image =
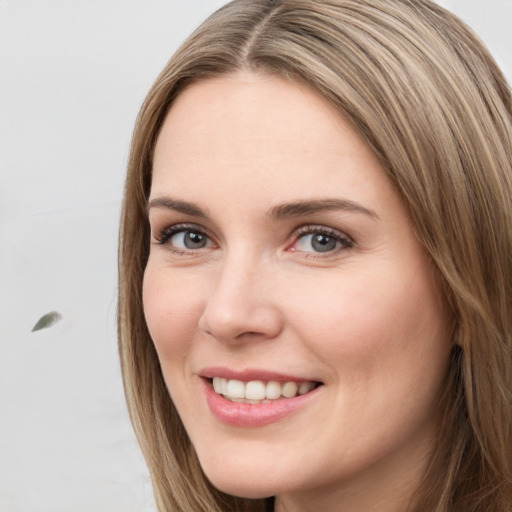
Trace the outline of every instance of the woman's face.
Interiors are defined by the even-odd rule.
[[[287,499],[325,496],[341,493],[346,497],[378,486],[384,495],[415,481],[425,465],[439,420],[439,400],[451,348],[447,317],[430,263],[415,235],[411,221],[396,192],[374,154],[336,110],[308,88],[266,75],[241,74],[200,81],[184,91],[171,108],[157,141],[149,209],[152,236],[150,254],[144,278],[144,311],[168,389],[208,477],[218,488],[234,495],[257,497],[278,494]]]

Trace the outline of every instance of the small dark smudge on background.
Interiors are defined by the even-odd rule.
[[[59,312],[53,311],[42,316],[36,323],[32,329],[32,333],[33,332],[43,329],[49,328],[62,319],[62,315]]]

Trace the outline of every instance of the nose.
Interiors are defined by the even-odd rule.
[[[279,305],[275,299],[276,295],[272,290],[275,275],[265,264],[258,263],[244,262],[242,258],[232,258],[231,261],[225,261],[210,290],[199,324],[200,329],[219,341],[230,343],[252,340],[262,340],[276,338],[283,328],[283,320]]]

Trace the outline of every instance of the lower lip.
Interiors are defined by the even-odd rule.
[[[205,392],[207,403],[213,415],[219,420],[224,423],[241,427],[259,427],[271,424],[279,421],[291,415],[307,405],[319,392],[321,386],[306,394],[292,398],[285,398],[274,400],[269,403],[251,404],[233,402],[216,393],[210,381],[203,378]]]

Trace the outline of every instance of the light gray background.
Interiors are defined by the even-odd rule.
[[[0,0],[0,511],[5,512],[144,512],[155,511],[148,476],[128,420],[123,398],[115,335],[117,225],[130,137],[136,114],[147,90],[176,47],[206,15],[225,2],[214,0]],[[512,0],[445,0],[439,2],[466,20],[482,37],[512,81]],[[48,329],[30,332],[40,316],[54,310],[60,312],[63,320]]]

